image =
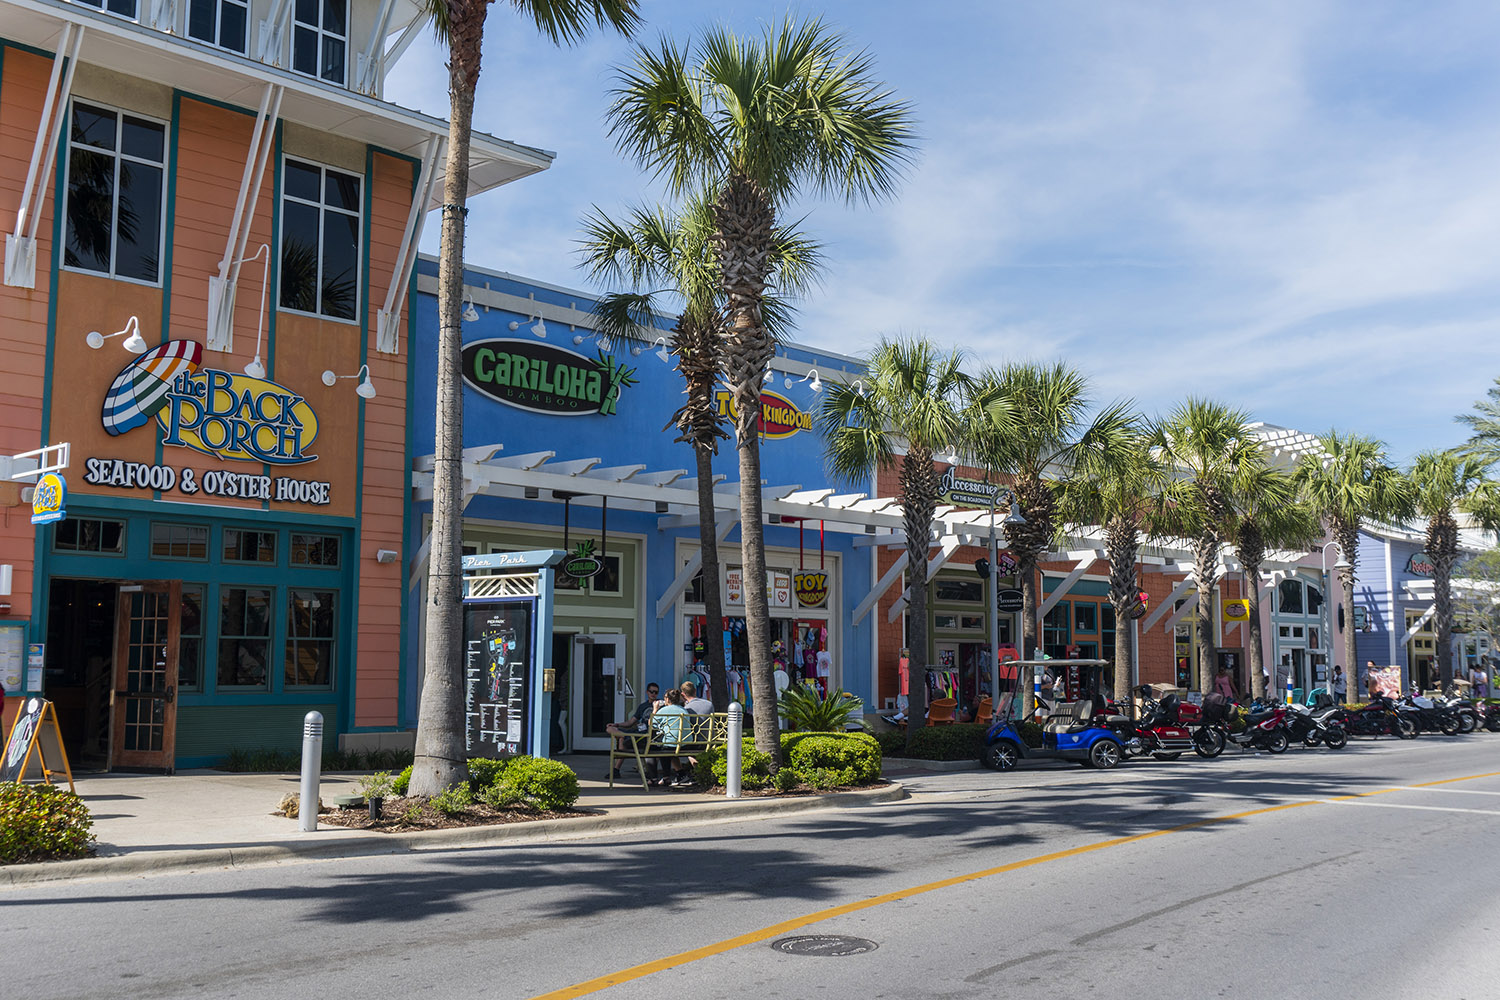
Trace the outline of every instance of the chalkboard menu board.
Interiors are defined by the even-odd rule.
[[[525,754],[529,745],[529,723],[530,671],[532,660],[532,600],[464,604],[466,748],[471,757],[495,757]]]
[[[55,709],[50,701],[34,696],[26,700],[14,722],[0,758],[0,782],[19,782],[39,779],[51,784],[54,773],[65,775],[71,789],[73,785],[71,771],[62,742]]]

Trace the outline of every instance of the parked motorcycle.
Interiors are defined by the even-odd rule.
[[[1280,754],[1288,748],[1289,740],[1285,726],[1288,711],[1286,705],[1276,704],[1264,705],[1257,702],[1248,710],[1237,707],[1228,711],[1223,720],[1215,725],[1227,744],[1233,744],[1243,749],[1261,749],[1273,754]],[[1207,699],[1204,706],[1207,711]]]
[[[1189,749],[1205,758],[1217,757],[1224,747],[1224,743],[1217,732],[1206,726],[1191,727],[1182,723],[1180,698],[1175,694],[1168,694],[1159,703],[1151,698],[1149,686],[1142,686],[1137,692],[1141,699],[1141,717],[1133,722],[1123,714],[1109,715],[1110,724],[1125,738],[1127,752],[1137,756],[1149,754],[1155,759],[1165,761],[1176,760]]]
[[[1328,748],[1337,750],[1346,747],[1348,737],[1342,726],[1334,718],[1340,710],[1333,707],[1311,709],[1304,705],[1293,704],[1288,707],[1285,723],[1288,739],[1301,741],[1303,745],[1310,748],[1325,744]]]
[[[1397,712],[1391,699],[1378,695],[1372,697],[1369,703],[1357,709],[1340,711],[1330,718],[1336,719],[1348,735],[1377,737],[1383,735],[1390,735],[1402,739],[1414,739],[1418,734],[1415,720],[1407,714]]]
[[[1407,694],[1396,705],[1397,712],[1410,717],[1419,731],[1440,732],[1444,735],[1450,736],[1457,735],[1460,729],[1460,724],[1456,714],[1446,707],[1429,698]]]
[[[1435,703],[1453,712],[1459,723],[1459,734],[1467,734],[1473,732],[1484,722],[1478,707],[1474,701],[1460,697],[1454,691],[1450,691],[1444,696],[1434,699]]]

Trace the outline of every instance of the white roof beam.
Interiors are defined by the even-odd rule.
[[[632,479],[636,474],[645,470],[646,466],[642,464],[608,467],[597,467],[579,474],[580,478],[588,478],[621,482]]]
[[[498,468],[506,468],[532,470],[541,466],[556,456],[556,451],[541,451],[512,456],[496,457],[483,461],[488,465]]]
[[[1200,594],[1195,593],[1183,603],[1182,607],[1176,610],[1168,619],[1163,628],[1164,632],[1170,633],[1179,621],[1198,606]]]
[[[938,554],[929,560],[927,576],[929,583],[942,567],[962,545],[958,537],[952,536],[943,539]],[[888,622],[895,622],[907,605],[907,600],[905,594],[896,600],[888,613]]]
[[[1071,588],[1088,570],[1096,560],[1103,557],[1103,553],[1095,551],[1086,551],[1082,552],[1070,552],[1068,556],[1070,560],[1077,559],[1076,563],[1070,572],[1043,602],[1037,610],[1038,619],[1042,618],[1055,607]]]
[[[675,604],[678,598],[702,568],[702,550],[700,546],[693,549],[687,561],[666,590],[658,600],[656,607],[656,616],[658,620],[662,619]],[[721,543],[739,522],[736,517],[726,517],[716,525],[716,540]]]
[[[1143,632],[1148,631],[1160,619],[1171,610],[1173,604],[1195,586],[1194,578],[1190,575],[1177,584],[1169,595],[1159,603],[1156,609],[1151,612],[1142,623],[1141,629]]]
[[[861,601],[854,611],[850,625],[858,624],[876,605],[885,592],[900,578],[908,563],[909,555],[903,551],[892,565],[880,578],[871,590]]]

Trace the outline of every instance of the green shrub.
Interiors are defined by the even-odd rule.
[[[773,776],[772,783],[778,792],[789,792],[801,783],[801,778],[797,772],[788,767],[783,767]]]
[[[374,774],[363,778],[358,785],[361,794],[368,800],[378,798],[383,799],[393,794],[394,781],[389,771],[379,771]]]
[[[470,787],[476,794],[483,789],[494,785],[506,767],[508,759],[474,758],[468,761]]]
[[[867,734],[873,737],[879,744],[883,757],[906,757],[906,734],[904,730],[889,730],[874,732],[866,730]]]
[[[92,819],[88,808],[80,798],[71,792],[48,785],[30,785],[14,782],[0,783],[0,864],[79,857],[89,853],[95,836],[91,833]]]
[[[823,768],[814,768],[802,776],[806,784],[816,790],[825,791],[837,787],[847,787],[847,783],[841,780],[841,773]]]
[[[756,749],[752,737],[743,739],[741,766],[741,788],[748,790],[764,788],[770,781],[770,757]],[[694,772],[695,779],[701,786],[713,787],[725,785],[727,777],[727,746],[720,746],[698,757]]]
[[[437,795],[430,798],[429,804],[440,813],[447,817],[452,817],[460,814],[473,804],[474,799],[467,782],[457,782]]]
[[[407,795],[413,771],[413,765],[408,765],[392,780],[392,791],[394,795],[403,797]]]
[[[815,784],[811,779],[814,771],[827,772],[830,787],[844,787],[868,784],[880,778],[882,756],[880,743],[873,737],[864,733],[790,733],[781,735],[784,763],[810,784]]]
[[[833,692],[825,698],[817,686],[806,681],[789,687],[778,695],[777,708],[779,717],[785,721],[791,730],[805,732],[842,732],[850,718],[863,707],[861,700],[842,690]]]
[[[910,747],[902,752],[904,756],[914,759],[945,761],[976,760],[980,756],[987,727],[981,724],[969,723],[957,723],[952,725],[920,727],[912,732]]]
[[[502,795],[511,796],[515,804],[523,804],[542,811],[553,811],[571,808],[576,802],[580,793],[577,775],[566,765],[558,761],[524,755],[509,759],[492,787],[499,790]]]

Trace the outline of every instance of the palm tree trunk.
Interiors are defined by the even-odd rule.
[[[1107,551],[1110,562],[1110,599],[1115,618],[1114,678],[1113,691],[1115,700],[1122,705],[1129,703],[1134,672],[1133,665],[1133,651],[1128,632],[1131,627],[1130,613],[1136,602],[1139,591],[1137,562],[1139,541],[1134,525],[1124,518],[1112,519],[1106,530]]]
[[[1248,619],[1246,623],[1248,634],[1246,660],[1252,698],[1263,699],[1265,695],[1265,681],[1263,669],[1265,660],[1264,641],[1260,615],[1260,563],[1245,563],[1243,577],[1248,609]]]
[[[1350,684],[1352,700],[1359,697],[1360,672],[1356,649],[1356,635],[1353,619],[1355,581],[1357,572],[1359,523],[1350,524],[1335,522],[1332,528],[1340,550],[1349,567],[1339,573],[1342,605],[1344,610],[1345,624],[1341,634],[1344,661],[1343,666]],[[1336,608],[1330,619],[1336,629],[1338,616]],[[1335,647],[1331,636],[1327,642],[1330,649]]]
[[[1211,692],[1214,672],[1217,661],[1217,646],[1214,631],[1214,606],[1217,590],[1220,541],[1216,535],[1206,534],[1194,541],[1194,574],[1198,597],[1196,612],[1196,634],[1199,662],[1199,690],[1203,695]]]
[[[759,435],[753,430],[738,437],[741,510],[741,543],[745,594],[746,636],[749,652],[755,743],[758,750],[771,756],[773,771],[780,766],[780,748],[776,690],[770,651],[771,641],[763,530],[763,510],[760,473]],[[756,377],[749,388],[740,384],[735,391],[736,405],[740,414],[750,413],[758,415],[753,420],[758,424],[760,379]]]
[[[1437,653],[1441,690],[1447,691],[1453,683],[1452,645],[1453,609],[1451,589],[1451,574],[1454,560],[1446,554],[1430,553],[1434,566],[1433,574]]]
[[[429,567],[423,689],[421,693],[410,795],[434,795],[467,778],[462,653],[462,448],[461,317],[466,204],[473,106],[480,66],[482,36],[488,5],[484,0],[450,0],[450,121],[440,239],[439,310],[433,506]]]
[[[696,459],[702,582],[705,608],[705,664],[710,677],[710,696],[716,713],[726,711],[729,700],[722,631],[723,615],[720,581],[720,565],[717,545],[716,512],[714,504],[712,454],[708,448],[694,445]]]
[[[907,746],[911,747],[916,730],[925,725],[929,688],[928,647],[929,643],[928,586],[927,562],[932,518],[935,510],[938,485],[930,449],[912,444],[901,462],[901,497],[908,563],[907,618],[908,675]]]
[[[1023,660],[1035,660],[1038,649],[1038,626],[1037,613],[1038,603],[1037,570],[1035,557],[1019,552],[1017,562],[1023,597],[1023,606],[1021,615],[1023,654]],[[1029,719],[1035,710],[1034,687],[1034,667],[1018,673],[1017,680],[1020,690],[1022,708],[1021,719]]]

